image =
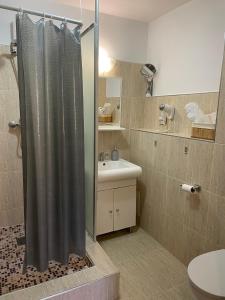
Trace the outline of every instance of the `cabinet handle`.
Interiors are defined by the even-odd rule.
[[[114,212],[111,210],[109,210],[109,213],[112,214]]]
[[[116,209],[117,214],[120,210],[118,209]]]

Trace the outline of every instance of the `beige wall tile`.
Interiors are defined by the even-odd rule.
[[[155,206],[157,207],[152,206],[150,209],[149,220],[149,227],[148,231],[152,237],[153,237],[158,241],[163,244],[164,232],[164,225],[165,219],[163,214],[159,207]]]
[[[146,201],[147,195],[147,186],[146,182],[147,174],[147,169],[144,167],[142,167],[142,173],[137,179],[137,215],[138,219],[137,221],[139,226],[141,213],[143,210],[143,206]],[[142,217],[144,218],[143,215]]]
[[[208,142],[204,142],[196,140],[190,140],[189,143],[189,152],[188,156],[189,156],[187,167],[187,181],[191,184],[196,184],[200,185],[203,189],[209,190],[210,188],[210,180],[212,168],[211,159],[212,161],[214,147],[214,143]]]
[[[147,99],[147,97],[144,101],[144,126],[142,127],[152,129],[160,127],[158,125],[159,110],[157,101],[154,101],[155,98],[151,99],[153,98]]]
[[[104,150],[103,141],[104,133],[100,131],[98,133],[98,153],[105,151]]]
[[[7,121],[6,114],[6,104],[5,100],[4,93],[3,94],[1,90],[0,93],[0,109],[1,107],[0,112],[0,133],[5,132],[7,128],[6,125]]]
[[[225,132],[224,128],[225,120],[225,82],[224,85],[224,91],[221,91],[220,95],[218,111],[217,121],[216,134],[216,143],[225,144]]]
[[[123,81],[123,85],[122,94],[123,97],[145,97],[146,85],[146,83],[143,77],[141,76],[140,71],[142,65],[141,64],[125,62],[123,61],[117,61],[114,67],[109,73],[105,74],[108,77],[121,77]]]
[[[169,176],[177,178],[183,181],[183,183],[186,183],[188,166],[190,162],[190,153],[185,154],[185,148],[186,146],[189,150],[189,140],[187,139],[175,137],[170,137],[169,142],[168,144],[164,144],[163,147],[164,149],[168,147],[169,148],[168,165],[168,174]]]
[[[225,158],[225,145],[223,145],[215,144],[214,149],[214,153],[212,159],[212,167],[211,178],[210,191],[219,195],[224,196],[225,196],[225,183],[224,185],[225,177],[225,170],[224,166]]]
[[[178,180],[174,178],[168,177],[167,180],[167,184],[165,188],[166,192],[166,196],[164,208],[164,213],[168,215],[172,218],[179,220],[181,218],[183,221],[185,214],[185,204],[187,195],[188,194],[182,191],[181,192],[180,186],[183,182]]]
[[[114,132],[112,138],[114,142],[114,144],[117,148],[119,152],[119,157],[124,159],[129,160],[130,156],[130,131],[128,130],[124,130],[126,131]]]
[[[8,152],[6,156],[7,163],[7,167],[8,171],[22,171],[22,157],[21,140],[21,136],[20,129],[16,129],[12,130],[9,130],[7,138],[7,142]]]
[[[186,265],[188,265],[192,259],[198,256],[199,255],[204,253],[204,239],[203,235],[191,229],[187,228],[185,228],[184,236],[185,238],[185,246],[186,246],[183,250],[185,254],[185,258],[183,262]]]
[[[153,169],[144,169],[144,175],[142,179],[143,180],[141,184],[142,186],[140,189],[142,194],[141,197],[141,226],[147,231],[154,237],[159,240],[161,239],[162,229],[162,225],[163,225],[162,221],[164,208],[165,203],[166,191],[162,186],[166,186],[166,176],[162,173],[158,172]]]
[[[7,226],[10,225],[10,219],[8,213],[8,211],[6,210],[0,210],[0,227],[6,226],[7,224]]]
[[[143,118],[144,112],[144,102],[142,98],[130,98],[130,103],[129,101],[130,109],[130,128],[143,128],[144,122],[144,116]]]
[[[207,221],[208,209],[210,198],[210,193],[206,191],[202,190],[201,191],[201,192],[196,194],[192,194],[184,192],[181,193],[183,193],[185,198],[183,202],[184,202],[184,222],[185,226],[199,233],[200,235],[205,236],[206,234],[206,225]]]
[[[143,158],[145,158],[144,160],[144,164],[146,168],[151,169],[155,167],[155,152],[157,151],[157,147],[158,143],[156,145],[155,142],[157,142],[156,135],[152,135],[147,133],[148,132],[142,132],[142,139],[143,147],[142,145],[143,151]]]
[[[121,100],[121,127],[130,128],[130,109],[131,111],[130,99],[128,98],[122,97]]]
[[[164,218],[163,238],[161,242],[171,253],[185,264],[187,265],[191,260],[191,259],[204,252],[203,248],[204,240],[203,236],[185,226],[184,225],[182,219],[175,219],[170,216],[166,215]]]
[[[175,218],[166,214],[163,214],[163,218],[160,220],[162,224],[162,230],[160,243],[170,252],[176,257],[183,262],[185,261],[186,251],[186,246],[187,246],[185,238],[185,233],[186,235],[185,229],[182,218]]]
[[[15,93],[14,90],[9,90],[4,93],[5,98],[5,104],[6,122],[7,122],[6,127],[8,127],[8,122],[13,120],[15,121],[19,121],[20,117],[19,104],[19,98],[18,93]]]
[[[20,171],[10,171],[12,172],[8,172],[8,185],[7,187],[8,191],[8,195],[9,207],[12,208],[18,208],[23,207],[23,181],[22,172]]]
[[[164,174],[155,170],[156,169],[148,169],[146,174],[147,194],[146,202],[149,203],[150,207],[153,208],[157,207],[161,213],[162,213],[165,208],[166,193],[167,181],[167,176]]]
[[[104,152],[109,152],[107,153],[111,154],[111,152],[114,146],[113,133],[111,132],[104,132],[103,135],[103,146]]]
[[[183,138],[154,134],[154,133],[131,130],[131,159],[138,164],[144,166],[145,173],[138,183],[140,187],[142,208],[141,215],[141,226],[166,247],[170,251],[184,263],[188,263],[194,256],[204,252],[206,248],[209,248],[210,235],[210,225],[208,220],[213,218],[213,215],[218,217],[218,212],[213,214],[212,207],[210,204],[211,194],[209,191],[223,195],[224,191],[224,184],[223,183],[225,176],[223,165],[225,150],[225,146],[202,141],[192,140]],[[195,184],[200,184],[202,188],[201,193],[193,195],[179,190],[182,183]],[[210,243],[210,249],[218,249],[223,243],[223,236],[219,235],[217,239],[214,243]],[[221,209],[217,223],[222,221],[223,207],[220,200],[217,210]],[[185,146],[188,146],[188,154],[185,154]]]
[[[168,170],[169,152],[169,147],[166,145],[169,145],[170,141],[170,136],[155,134],[153,135],[154,141],[154,155],[153,153],[154,159],[154,168],[159,171],[163,173],[167,174]]]
[[[131,130],[130,133],[130,158],[131,162],[132,162],[144,167],[146,164],[145,150],[145,146],[143,144],[143,134],[141,131],[137,131]]]
[[[7,137],[7,133],[0,133],[0,172],[5,171],[7,171],[7,164],[8,150]]]
[[[148,203],[144,202],[143,204],[142,202],[141,212],[141,216],[140,223],[141,227],[149,233],[151,232],[150,221],[150,205],[149,207]]]
[[[116,132],[99,132],[98,139],[98,153],[103,152],[108,153],[109,155],[110,160],[111,158],[111,152],[114,148],[114,146],[116,146],[119,152],[119,157],[124,159],[129,160],[130,154],[130,134],[129,130],[124,130],[126,131]]]
[[[104,78],[99,78],[98,83],[98,106],[104,106],[104,105],[106,101],[106,79]]]
[[[208,251],[215,250],[221,248],[225,248],[225,229],[224,231],[225,225],[225,197],[218,196],[214,194],[211,194],[210,197],[208,212],[207,216],[206,231],[206,239],[205,250]]]
[[[8,176],[8,172],[0,172],[0,211],[5,210],[6,210],[10,207],[9,203],[8,186],[8,180],[9,182]]]
[[[22,154],[20,146],[20,139],[21,139],[19,130],[12,130],[8,128],[8,121],[18,121],[20,117],[19,108],[19,99],[17,83],[12,63],[11,56],[9,53],[9,47],[0,45],[0,50],[0,187],[0,226],[4,226],[21,223],[23,222],[23,202],[22,179]]]

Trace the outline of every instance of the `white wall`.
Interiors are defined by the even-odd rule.
[[[107,50],[110,56],[119,60],[131,62],[146,63],[147,55],[147,43],[148,27],[147,23],[140,22],[117,17],[101,14],[100,17],[100,46]]]
[[[148,41],[148,61],[156,66],[158,73],[154,83],[154,95],[167,95],[197,93],[217,91],[219,90],[222,60],[224,45],[225,19],[225,0],[193,0],[157,19],[149,24]]]
[[[145,62],[147,57],[147,39],[148,25],[144,23],[101,14],[100,19],[100,45],[106,49],[107,51],[113,58],[126,61],[137,62]],[[56,0],[0,0],[1,4],[12,6],[21,7],[34,10],[43,11],[80,20],[80,9],[67,5],[60,4],[60,2]],[[0,9],[0,44],[10,44],[10,23],[15,20],[15,13],[6,11]],[[94,21],[94,13],[83,9],[83,14],[84,28],[89,25]]]

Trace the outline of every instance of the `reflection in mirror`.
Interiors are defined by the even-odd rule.
[[[217,115],[218,99],[219,93],[218,89],[219,83],[219,74],[213,84],[210,85],[210,80],[205,74],[203,70],[199,70],[199,67],[194,66],[192,57],[188,57],[183,65],[192,65],[193,71],[187,70],[187,66],[180,69],[176,57],[173,52],[167,53],[167,61],[163,63],[161,56],[156,52],[154,48],[158,41],[158,36],[152,46],[152,54],[150,61],[156,65],[157,71],[155,78],[155,82],[153,96],[144,100],[144,122],[142,130],[158,133],[205,140],[215,141]],[[173,118],[170,118],[168,113],[162,108],[171,107],[174,113]],[[170,79],[168,73],[168,68],[165,68],[166,63],[175,66],[171,70]],[[217,62],[219,72],[221,69],[222,61]],[[176,75],[179,69],[179,74],[180,78]],[[195,50],[197,56],[198,49]],[[160,48],[161,52],[165,51]],[[180,52],[180,56],[184,55]],[[177,38],[174,35],[174,40]],[[175,74],[177,77],[175,81]],[[182,81],[186,78],[185,82]],[[166,75],[168,76],[166,81]]]
[[[122,82],[122,78],[116,77],[99,77],[98,94],[98,119],[99,125],[115,125],[119,126],[120,124],[121,108],[121,94]]]
[[[154,83],[153,96],[145,99],[144,110],[146,114],[143,128],[157,132],[191,138],[197,138],[207,140],[214,140],[215,138],[217,111],[221,69],[224,47],[224,34],[225,28],[224,9],[225,1],[206,1],[188,1],[188,5],[183,5],[174,10],[155,19],[149,22],[148,27],[147,58],[143,63],[143,67],[146,63],[154,65],[157,71],[154,77]],[[161,104],[166,105],[171,105],[175,107],[175,116],[172,122],[163,114],[159,108]],[[147,49],[143,42],[143,48]]]

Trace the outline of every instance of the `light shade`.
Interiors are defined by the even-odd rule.
[[[101,47],[99,49],[99,74],[102,75],[105,73],[109,72],[113,67],[115,62],[108,54],[106,50]]]

